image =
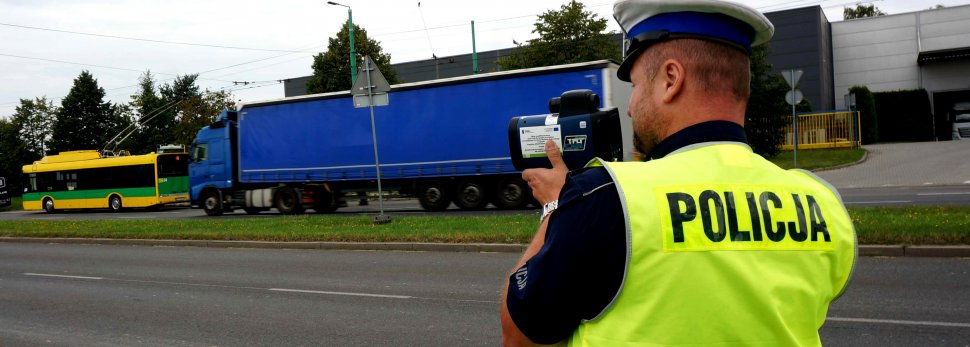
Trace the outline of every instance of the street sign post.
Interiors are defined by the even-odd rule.
[[[793,168],[797,168],[798,129],[797,126],[797,117],[795,107],[804,97],[803,93],[799,90],[795,88],[803,74],[803,70],[797,69],[793,69],[782,72],[782,76],[791,89],[786,95],[786,102],[792,105],[792,119],[793,124],[792,128],[793,150]]]
[[[391,222],[391,217],[384,214],[383,195],[378,150],[374,112],[374,106],[385,106],[389,104],[389,96],[390,86],[386,79],[369,56],[364,56],[364,63],[361,67],[358,75],[362,74],[366,75],[366,79],[358,77],[351,90],[353,96],[354,108],[369,107],[374,148],[375,165],[379,194],[379,204],[380,214],[374,218],[374,224],[385,224]]]

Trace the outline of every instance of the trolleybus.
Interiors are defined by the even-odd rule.
[[[183,149],[173,153],[168,150],[142,155],[128,155],[105,157],[93,150],[62,152],[57,155],[50,155],[23,167],[25,189],[22,200],[24,210],[44,210],[48,213],[63,209],[86,209],[107,208],[113,211],[119,211],[123,208],[153,207],[168,204],[188,202],[188,155]]]

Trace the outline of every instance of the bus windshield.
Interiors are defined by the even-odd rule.
[[[177,154],[159,155],[157,160],[158,168],[158,174],[159,178],[175,177],[182,176],[188,176],[188,155],[183,153],[181,154]]]

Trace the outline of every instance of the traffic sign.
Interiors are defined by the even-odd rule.
[[[787,92],[785,97],[786,101],[789,105],[795,105],[802,101],[803,100],[804,96],[801,90],[796,89]]]
[[[364,56],[365,64],[361,64],[358,71],[358,77],[351,90],[352,95],[366,95],[371,94],[386,93],[390,91],[390,85],[377,66],[369,56]]]
[[[803,74],[803,70],[799,69],[792,70],[787,70],[781,73],[783,77],[789,86],[794,88],[798,83]]]

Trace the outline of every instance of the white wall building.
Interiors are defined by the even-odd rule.
[[[843,96],[848,93],[848,88],[855,85],[866,86],[873,92],[878,92],[924,88],[928,91],[937,119],[945,119],[947,110],[956,102],[970,101],[970,5],[842,21],[832,23],[834,88],[836,108],[846,108]]]

